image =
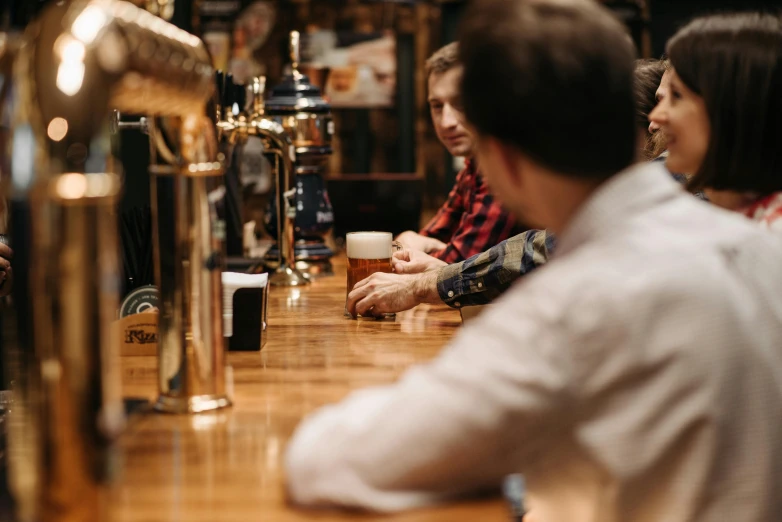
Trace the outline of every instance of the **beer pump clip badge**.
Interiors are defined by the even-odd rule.
[[[121,337],[120,351],[122,356],[157,355],[159,291],[155,286],[144,286],[134,290],[124,299],[120,310],[119,329],[118,333]]]
[[[120,310],[120,318],[124,318],[136,314],[147,312],[157,311],[159,304],[159,291],[153,284],[135,289],[126,296],[122,303]]]

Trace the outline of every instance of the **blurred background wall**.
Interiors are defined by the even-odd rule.
[[[337,236],[360,222],[363,227],[397,231],[415,227],[442,203],[454,182],[459,163],[449,156],[435,138],[426,103],[426,80],[422,64],[435,49],[457,38],[459,24],[466,2],[462,0],[175,0],[175,24],[205,38],[227,69],[243,74],[266,74],[268,86],[274,86],[282,76],[287,63],[287,32],[297,29],[312,40],[312,53],[329,44],[333,60],[355,59],[367,61],[381,81],[389,83],[391,97],[378,103],[366,97],[334,98],[335,150],[327,174],[328,188],[335,206]],[[662,56],[666,41],[679,27],[697,15],[716,11],[763,10],[782,11],[782,0],[603,0],[621,19],[622,17],[638,46],[640,56]],[[135,131],[123,131],[116,143],[127,175],[123,210],[146,204],[149,200],[147,138]],[[4,0],[2,24],[23,25],[48,0]],[[331,68],[331,83],[346,82],[350,91],[351,71],[340,64]],[[375,49],[373,55],[356,58],[358,49]]]

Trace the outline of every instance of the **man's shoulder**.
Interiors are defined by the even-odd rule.
[[[655,310],[662,302],[701,303],[704,307],[734,300],[736,288],[750,286],[766,299],[763,281],[782,287],[782,252],[782,237],[760,229],[748,220],[707,209],[707,214],[715,220],[712,226],[723,227],[723,231],[697,227],[690,230],[676,227],[667,231],[664,225],[646,234],[642,226],[632,233],[619,232],[586,244],[567,255],[556,256],[545,265],[522,280],[506,297],[513,300],[546,302],[564,316],[589,310],[593,313],[614,316],[632,315],[642,309]],[[728,282],[735,283],[732,289]]]

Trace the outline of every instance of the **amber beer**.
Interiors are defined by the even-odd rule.
[[[346,235],[346,247],[348,260],[347,275],[347,295],[352,290],[355,284],[377,272],[391,273],[392,269],[391,260],[394,247],[392,234],[387,232],[353,232]],[[349,315],[346,308],[345,314]]]
[[[391,273],[391,259],[355,259],[349,258],[348,271],[348,291],[352,290],[356,283],[364,279],[377,272]]]

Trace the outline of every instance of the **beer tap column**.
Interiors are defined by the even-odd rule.
[[[197,413],[231,405],[226,390],[223,331],[221,274],[224,262],[221,226],[216,214],[215,204],[223,193],[223,168],[217,157],[216,128],[206,116],[194,114],[181,119],[173,129],[167,127],[173,122],[169,120],[153,122],[150,126],[152,164],[150,168],[154,239],[155,278],[160,288],[159,336],[159,397],[155,407],[157,411],[173,413]],[[168,138],[177,144],[176,148],[168,147]]]
[[[175,277],[164,287],[163,298],[177,304],[175,319],[169,320],[172,308],[161,310],[161,324],[169,331],[160,341],[161,372],[168,370],[166,355],[181,354],[181,365],[194,372],[180,372],[181,384],[172,395],[177,406],[166,411],[180,411],[194,394],[208,394],[213,407],[229,404],[224,395],[221,316],[220,266],[209,211],[205,179],[219,178],[215,134],[206,113],[214,88],[209,56],[201,40],[128,3],[116,0],[76,0],[51,4],[28,29],[14,66],[14,106],[10,192],[15,210],[12,216],[13,240],[27,254],[14,292],[20,323],[14,381],[14,400],[8,444],[9,480],[22,522],[96,522],[107,520],[100,508],[100,487],[112,471],[111,442],[123,427],[124,413],[120,387],[118,333],[114,325],[118,307],[119,269],[115,205],[121,186],[110,152],[110,109],[162,118],[151,125],[157,144],[167,132],[176,150],[165,149],[175,181],[177,201],[160,202],[165,210],[173,206],[176,219],[158,227],[171,226],[176,243],[161,245],[156,257],[174,249]],[[185,345],[165,340],[172,338],[188,340]],[[198,387],[192,385],[193,374],[199,376]]]
[[[312,84],[309,78],[298,70],[300,62],[299,33],[292,30],[290,38],[291,73],[283,79],[281,84],[272,89],[270,97],[266,101],[266,116],[280,124],[289,135],[294,146],[294,179],[290,182],[296,190],[294,205],[296,210],[295,223],[295,266],[311,278],[334,274],[330,259],[334,254],[327,245],[325,237],[334,224],[334,214],[327,192],[324,176],[327,161],[332,152],[331,142],[334,131],[330,105],[324,98],[319,88]],[[273,234],[276,210],[271,207],[268,222]]]
[[[309,284],[309,280],[295,266],[294,236],[297,207],[295,203],[296,189],[293,184],[295,151],[290,135],[282,125],[265,114],[264,94],[265,77],[257,77],[246,87],[245,106],[238,117],[218,124],[224,137],[234,144],[243,142],[250,136],[257,136],[262,140],[265,154],[271,162],[277,187],[276,191],[277,263],[269,278],[270,284],[274,286],[299,286]],[[225,114],[231,110],[224,106],[221,113]],[[231,86],[226,85],[226,91],[231,90]]]

